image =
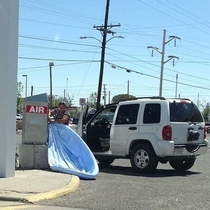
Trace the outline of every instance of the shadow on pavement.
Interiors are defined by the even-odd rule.
[[[102,169],[99,164],[99,168],[100,172],[104,173],[115,174],[119,174],[129,176],[138,176],[155,178],[158,177],[173,177],[177,176],[186,177],[188,176],[200,174],[200,172],[187,171],[181,172],[176,171],[172,169],[156,169],[154,172],[150,173],[141,173],[141,174],[133,172],[131,167],[125,166],[112,166],[112,165],[106,168],[103,167]]]

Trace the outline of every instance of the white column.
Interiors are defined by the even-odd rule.
[[[17,90],[17,71],[18,49],[18,31],[19,9],[19,0],[0,0],[0,104],[1,102],[0,109],[0,177],[4,178],[9,177],[15,176],[15,158],[16,136],[16,112]]]

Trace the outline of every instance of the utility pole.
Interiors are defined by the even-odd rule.
[[[146,47],[149,49],[152,49],[152,57],[153,55],[153,50],[157,51],[158,52],[162,55],[161,60],[161,68],[160,77],[160,81],[159,96],[162,97],[162,90],[163,76],[164,64],[171,60],[172,58],[173,60],[173,66],[174,64],[174,59],[179,59],[179,57],[175,56],[168,56],[168,60],[164,61],[165,49],[165,45],[167,44],[174,39],[175,41],[175,47],[176,45],[176,39],[179,39],[180,41],[180,38],[176,36],[169,36],[169,40],[167,42],[166,39],[166,29],[164,29],[163,37],[162,50],[163,51],[158,51],[160,50],[156,47],[150,46]]]
[[[199,93],[198,93],[197,105],[198,109],[200,104],[199,101]]]
[[[27,96],[27,85],[28,81],[27,83],[28,79],[27,75],[21,75],[26,78],[25,91],[25,99]]]
[[[68,78],[66,78],[66,95],[68,98]],[[65,99],[65,98],[64,97],[64,99]]]
[[[54,66],[54,62],[49,62],[50,74],[50,107],[52,110],[52,66]]]
[[[127,88],[127,95],[129,95],[129,81],[128,79]]]
[[[120,26],[120,24],[116,25],[108,25],[108,20],[109,10],[110,0],[107,0],[106,6],[106,10],[105,15],[104,25],[100,26],[94,26],[95,29],[100,31],[102,35],[103,39],[102,40],[101,60],[100,67],[99,81],[98,86],[97,101],[96,110],[99,110],[100,106],[101,95],[102,85],[103,75],[104,67],[105,55],[105,51],[107,40],[106,42],[107,35],[108,33],[114,35],[114,32],[110,30],[113,27]]]
[[[178,79],[178,74],[176,74],[176,85],[175,94],[175,98],[177,98],[177,91]]]
[[[103,94],[104,101],[104,105],[106,105],[106,84],[104,84],[104,92],[103,90],[104,96]]]
[[[31,86],[31,96],[33,96],[33,90],[34,90],[33,86]]]

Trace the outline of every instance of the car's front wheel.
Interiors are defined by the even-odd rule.
[[[181,160],[175,160],[169,161],[170,164],[172,168],[173,168],[178,171],[185,171],[189,169],[194,165],[196,158],[195,156],[191,157],[185,158]]]
[[[151,172],[155,170],[158,164],[158,160],[156,155],[153,149],[149,146],[143,144],[139,144],[132,149],[130,157],[130,161],[132,166],[133,171],[140,173],[146,173]]]

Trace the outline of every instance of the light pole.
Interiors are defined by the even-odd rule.
[[[21,75],[26,78],[25,89],[25,99],[27,96],[27,75]]]
[[[175,98],[177,98],[177,91],[178,79],[178,74],[176,74],[176,85],[175,94]]]
[[[111,38],[107,40],[106,39],[106,33],[104,33],[103,38],[103,40],[102,41],[94,37],[90,36],[83,36],[79,38],[82,39],[91,38],[96,40],[100,42],[102,46],[100,47],[102,48],[101,53],[100,71],[99,78],[98,89],[97,98],[97,102],[96,109],[97,111],[100,107],[101,94],[102,88],[103,73],[104,69],[105,53],[106,43],[110,41],[111,39],[116,38],[124,38],[124,36],[114,36]]]
[[[49,62],[50,76],[50,108],[52,108],[52,66],[54,66],[54,62]]]

